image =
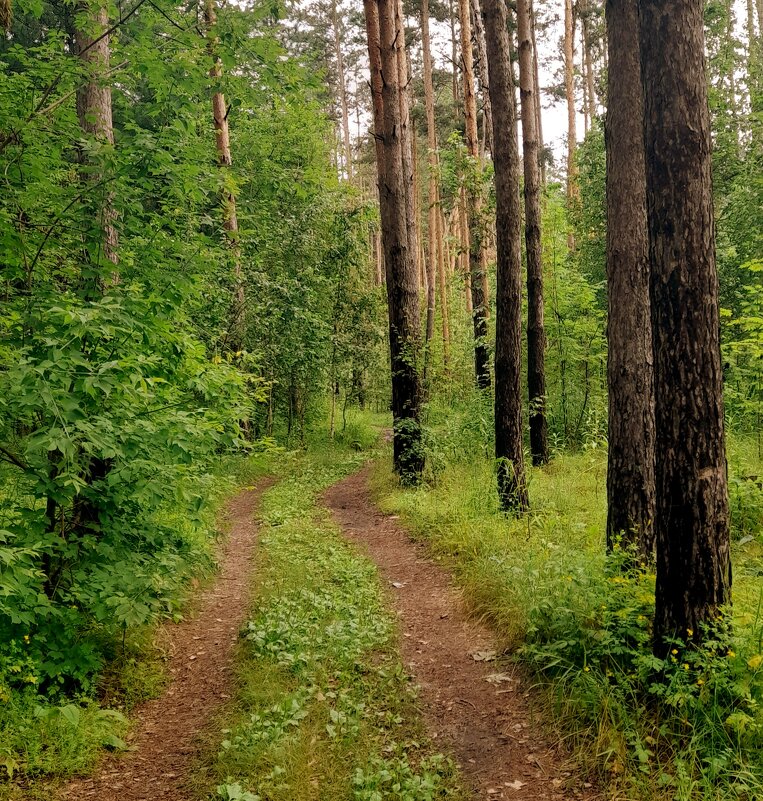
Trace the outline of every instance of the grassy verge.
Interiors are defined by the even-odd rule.
[[[606,453],[594,444],[578,454],[560,453],[546,469],[530,471],[531,514],[521,520],[506,519],[497,508],[493,471],[480,437],[451,421],[429,440],[433,470],[425,487],[402,491],[381,459],[374,475],[375,494],[384,510],[400,515],[411,532],[428,542],[433,553],[449,561],[475,614],[488,619],[507,650],[535,671],[555,729],[585,767],[606,783],[615,799],[750,799],[763,797],[763,551],[763,494],[755,480],[762,470],[753,446],[732,438],[729,455],[734,536],[735,581],[732,635],[720,627],[705,650],[690,650],[678,641],[667,661],[654,660],[649,648],[654,579],[649,573],[624,575],[617,563],[604,557]]]
[[[45,654],[46,643],[36,643],[34,633],[5,644],[0,655],[0,801],[36,801],[50,798],[54,786],[72,776],[86,774],[94,770],[105,750],[123,750],[131,712],[138,703],[159,695],[166,685],[166,656],[154,644],[155,625],[136,626],[115,637],[113,625],[93,623],[89,629],[81,632],[78,645],[97,660],[77,688],[64,685],[42,692],[38,685],[37,666]],[[219,463],[214,473],[204,477],[205,504],[191,520],[170,507],[160,511],[158,523],[172,528],[176,536],[175,549],[177,557],[172,563],[172,574],[159,589],[166,599],[165,616],[179,619],[199,585],[213,577],[217,518],[222,504],[239,484],[249,483],[268,468],[265,461],[236,458]]]
[[[320,503],[320,492],[359,466],[366,457],[354,449],[372,438],[358,426],[344,447],[324,446],[304,454],[283,456],[279,461],[280,482],[264,496],[256,578],[256,598],[237,653],[238,690],[221,718],[219,731],[210,735],[209,756],[199,765],[194,779],[199,798],[275,801],[425,801],[465,799],[452,763],[433,751],[420,722],[415,692],[400,663],[395,622],[386,608],[375,567],[345,542]]]

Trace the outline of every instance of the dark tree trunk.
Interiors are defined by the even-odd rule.
[[[654,549],[653,525],[655,508],[654,393],[649,287],[648,238],[646,212],[646,186],[643,140],[643,105],[638,44],[638,0],[606,0],[609,62],[605,135],[607,155],[607,264],[609,313],[608,322],[608,373],[609,407],[607,494],[608,498],[607,547],[611,550],[618,536],[625,545],[636,545],[641,559],[650,560]]]
[[[717,273],[715,255],[711,170],[711,140],[704,53],[703,0],[639,0],[648,224],[650,252],[650,285],[655,377],[655,409],[657,450],[655,531],[657,554],[655,652],[663,656],[669,647],[666,637],[701,638],[702,624],[716,619],[719,608],[730,600],[730,567],[727,472],[725,455]]]
[[[396,23],[396,0],[364,0],[372,74],[372,90],[375,94],[381,88],[381,103],[375,98],[374,111],[383,111],[383,120],[374,119],[374,126],[383,147],[376,154],[382,161],[378,164],[382,231],[387,280],[394,431],[393,445],[395,470],[405,482],[417,481],[423,468],[420,419],[421,390],[417,366],[419,345],[419,317],[418,284],[414,255],[409,247],[403,155],[401,116],[397,44],[402,32]]]
[[[521,290],[521,208],[519,192],[520,174],[514,95],[511,75],[506,6],[502,0],[483,0],[482,5],[489,72],[489,85],[494,121],[493,141],[495,166],[497,270],[495,370],[495,451],[498,462],[498,489],[501,505],[506,510],[523,512],[528,506],[523,457],[521,398],[521,336],[522,314]]]
[[[573,0],[564,0],[564,75],[568,122],[567,124],[566,193],[568,209],[572,209],[579,197],[579,189],[578,172],[576,158],[577,139],[576,124],[576,104],[574,74],[574,44],[575,20]],[[575,251],[575,239],[574,234],[570,228],[568,235],[568,247],[570,251]]]
[[[528,0],[531,28],[531,34],[533,57],[534,84],[536,91],[535,102],[536,127],[540,159],[541,185],[545,187],[546,183],[546,157],[543,133],[541,97],[541,90],[539,74],[539,66],[536,33],[536,19],[534,9],[533,0]]]
[[[408,60],[405,44],[405,30],[402,0],[397,0],[395,11],[395,23],[398,34],[394,44],[396,52],[398,75],[398,93],[400,109],[400,118],[398,140],[401,148],[403,177],[406,203],[405,215],[408,240],[408,249],[414,264],[418,293],[420,272],[418,242],[416,168],[415,131],[411,123],[409,108],[409,73]]]
[[[479,154],[477,123],[476,98],[474,89],[473,56],[469,0],[459,0],[459,13],[461,32],[461,53],[462,57],[465,127],[465,139],[467,150],[477,172],[466,192],[469,241],[469,268],[474,339],[475,378],[478,389],[489,389],[491,383],[489,350],[487,341],[489,308],[483,214],[483,200],[480,185],[475,186],[481,176],[482,166]]]
[[[519,76],[524,164],[525,232],[527,262],[527,294],[528,300],[527,349],[530,443],[533,465],[545,465],[549,460],[546,413],[545,356],[546,341],[544,319],[543,282],[541,227],[539,141],[537,126],[537,104],[532,33],[532,12],[529,0],[517,0],[517,24],[519,44]]]

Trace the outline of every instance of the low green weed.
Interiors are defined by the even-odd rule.
[[[349,447],[324,447],[317,453],[283,456],[280,467],[286,475],[263,499],[254,614],[243,629],[238,663],[239,690],[224,718],[227,724],[207,759],[198,768],[196,779],[200,794],[216,789],[206,798],[279,801],[379,801],[383,798],[398,801],[464,801],[453,764],[433,753],[419,720],[414,689],[398,658],[395,623],[384,602],[375,567],[345,542],[317,501],[320,491],[360,465],[366,457]]]
[[[140,577],[138,563],[124,564],[118,588],[111,570],[103,572],[101,584],[96,570],[85,591],[93,598],[59,608],[49,620],[39,619],[32,625],[19,621],[10,626],[14,634],[0,643],[0,800],[50,798],[50,782],[92,770],[104,749],[123,749],[128,716],[135,705],[159,694],[166,684],[165,660],[153,644],[154,623],[161,618],[180,618],[189,593],[191,577],[204,579],[212,574],[217,511],[238,483],[250,482],[267,468],[264,460],[243,460],[239,457],[222,460],[214,473],[201,478],[189,491],[205,495],[205,501],[192,517],[168,506],[153,513],[158,532],[171,532],[171,538]],[[95,613],[103,606],[103,619]],[[115,625],[114,616],[124,624]]]
[[[409,529],[452,567],[475,614],[491,622],[505,649],[532,670],[544,690],[535,700],[548,706],[548,720],[582,765],[608,784],[614,794],[625,799],[669,798],[678,801],[745,801],[763,796],[763,590],[763,555],[759,528],[740,528],[740,519],[756,521],[754,504],[740,502],[745,517],[736,517],[734,606],[727,623],[709,632],[702,650],[677,641],[665,661],[651,654],[654,576],[646,572],[624,570],[623,555],[605,556],[606,449],[592,446],[575,453],[561,452],[547,468],[528,471],[532,509],[521,521],[508,518],[498,510],[492,464],[486,459],[448,457],[435,482],[410,491],[399,488],[385,466],[375,468],[374,491],[383,509],[400,515]],[[729,459],[733,476],[757,474],[760,468],[747,442],[731,436]]]

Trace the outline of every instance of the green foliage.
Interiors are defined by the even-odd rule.
[[[566,248],[567,226],[562,190],[560,185],[550,185],[547,189],[543,222],[543,240],[547,349],[546,353],[547,409],[550,438],[557,447],[600,442],[604,439],[606,427],[606,332],[603,300],[604,294],[603,277],[605,267],[599,261],[603,252],[601,241],[600,202],[594,197],[590,202],[584,197],[580,219],[584,221],[586,227],[576,233],[581,242],[580,251],[571,255]],[[589,144],[594,151],[590,157],[592,164],[586,167],[586,182],[594,187],[603,176],[600,170],[600,155],[595,152],[595,146],[604,138],[592,135]]]
[[[374,566],[344,541],[317,500],[323,489],[362,463],[364,456],[349,448],[320,450],[280,460],[284,477],[263,499],[255,614],[243,630],[239,660],[240,688],[230,710],[235,723],[222,733],[220,753],[204,767],[198,781],[206,786],[215,785],[219,797],[280,799],[304,798],[337,799],[461,799],[454,765],[432,753],[415,714],[415,692],[398,659],[395,622],[386,607]]]
[[[22,642],[25,671],[38,691],[52,696],[95,691],[98,673],[111,661],[126,633],[178,612],[187,576],[208,565],[212,524],[209,509],[221,486],[212,471],[222,455],[268,446],[281,421],[297,419],[303,436],[319,390],[339,379],[363,401],[364,374],[377,364],[381,349],[380,300],[365,280],[364,238],[374,215],[338,182],[327,143],[331,124],[320,106],[318,81],[278,43],[281,29],[270,5],[220,10],[216,32],[224,75],[211,80],[205,38],[198,36],[196,10],[148,3],[123,20],[111,39],[114,146],[81,129],[75,99],[87,71],[68,46],[74,12],[60,5],[19,6],[12,33],[0,43],[0,159],[4,184],[0,202],[0,245],[3,254],[0,305],[0,663],[12,663]],[[235,169],[219,169],[210,100],[218,89],[227,92]],[[244,352],[227,353],[236,258],[242,265],[247,302]],[[222,191],[238,195],[239,257],[227,243],[220,204]],[[118,239],[115,260],[106,253],[104,220],[112,218]],[[9,680],[7,691],[22,692],[23,682]]]
[[[33,692],[28,691],[4,700],[0,724],[0,779],[14,779],[19,773],[27,782],[37,776],[51,774],[66,776],[93,768],[97,754],[104,748],[123,751],[126,747],[122,737],[126,729],[126,719],[118,711],[99,708],[95,703],[87,701],[58,706],[41,703]],[[4,787],[0,782],[0,797],[5,798],[6,789],[13,793],[12,786]]]
[[[506,652],[529,668],[544,689],[540,698],[559,737],[589,771],[624,797],[722,800],[756,798],[763,790],[761,707],[763,702],[760,527],[757,521],[761,502],[732,494],[734,530],[740,538],[735,548],[734,607],[728,612],[731,628],[723,621],[707,632],[702,649],[677,640],[664,660],[652,656],[651,627],[654,610],[654,575],[629,569],[628,553],[605,557],[605,449],[590,447],[576,454],[560,453],[548,467],[527,472],[533,507],[522,520],[503,516],[494,493],[493,465],[489,455],[480,457],[481,435],[473,430],[461,448],[449,445],[456,433],[451,412],[448,425],[433,415],[434,438],[441,443],[437,481],[410,491],[398,488],[381,468],[375,473],[375,492],[385,510],[399,514],[413,533],[425,540],[436,556],[447,558],[474,614],[491,623]],[[729,436],[729,461],[732,483],[761,470],[754,440]]]
[[[421,801],[433,801],[439,799],[456,797],[454,793],[448,785],[454,766],[440,754],[421,760],[417,770],[413,768],[405,757],[397,759],[373,759],[366,768],[357,768],[353,780],[355,801]]]
[[[744,284],[740,293],[737,313],[726,310],[724,318],[727,335],[724,347],[725,367],[725,396],[727,411],[733,424],[746,430],[757,432],[760,453],[760,438],[763,427],[763,282],[759,279],[763,271],[763,261],[753,261],[742,266],[748,271],[749,279]]]

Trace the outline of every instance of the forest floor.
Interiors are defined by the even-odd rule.
[[[197,750],[199,734],[210,721],[215,711],[230,695],[233,681],[232,668],[234,648],[249,605],[257,537],[256,510],[262,495],[272,483],[272,479],[263,478],[253,487],[241,491],[228,504],[225,517],[228,534],[219,558],[220,568],[212,584],[201,595],[192,614],[182,623],[164,625],[156,638],[169,657],[167,670],[171,680],[169,687],[160,697],[147,702],[134,713],[137,723],[130,739],[131,751],[105,760],[95,776],[71,781],[59,794],[60,801],[149,801],[181,801],[185,798],[184,785]]]
[[[58,801],[187,801],[204,797],[314,801],[398,797],[391,784],[404,787],[402,799],[436,798],[532,801],[590,801],[599,796],[591,785],[576,777],[533,711],[530,683],[520,670],[502,661],[489,628],[469,617],[453,577],[396,523],[397,517],[382,514],[373,503],[368,486],[370,468],[357,453],[330,468],[306,458],[287,469],[275,489],[262,496],[274,481],[265,478],[233,498],[226,509],[229,526],[216,579],[202,594],[187,621],[162,627],[158,638],[169,655],[170,684],[164,694],[137,709],[129,752],[106,758],[94,776],[72,780],[57,795]]]
[[[529,701],[530,688],[519,670],[498,663],[495,640],[488,628],[467,616],[461,597],[449,573],[430,559],[425,546],[415,542],[395,523],[396,517],[383,515],[373,504],[368,487],[369,469],[365,468],[329,488],[324,499],[346,536],[370,555],[389,589],[389,600],[398,617],[402,633],[401,650],[405,666],[419,686],[427,728],[439,747],[454,756],[479,799],[513,799],[517,801],[555,801],[596,797],[590,783],[572,780],[570,771],[564,771],[565,757],[544,735],[541,722],[534,719]]]

